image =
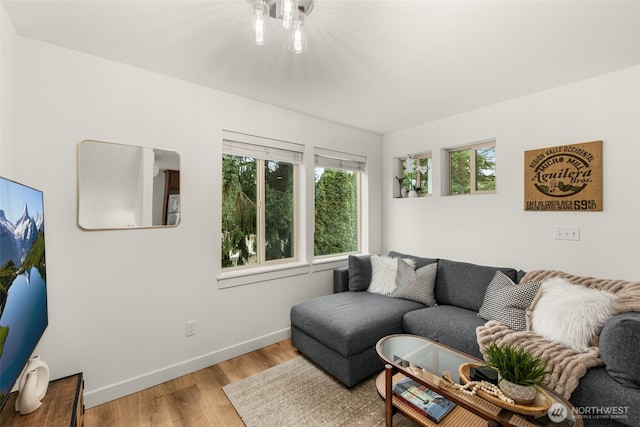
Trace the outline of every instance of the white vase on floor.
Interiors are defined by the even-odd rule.
[[[418,194],[416,190],[410,190],[408,194],[408,197],[418,197]]]

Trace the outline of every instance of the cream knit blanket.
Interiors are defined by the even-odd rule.
[[[560,395],[568,399],[577,386],[580,378],[585,374],[587,369],[602,364],[597,347],[589,347],[587,352],[581,353],[560,343],[548,340],[530,331],[514,331],[498,321],[488,321],[485,325],[477,328],[476,332],[480,349],[484,354],[484,348],[493,341],[498,345],[510,345],[524,348],[535,356],[546,360],[550,372],[544,377],[548,387]]]
[[[549,373],[545,377],[548,387],[560,395],[568,399],[577,386],[580,379],[589,368],[604,364],[599,355],[599,348],[595,346],[589,347],[586,352],[579,352],[560,343],[548,340],[530,331],[514,331],[503,324],[496,321],[490,321],[476,329],[477,341],[483,354],[486,346],[493,342],[499,345],[512,345],[526,349],[534,355],[547,361]],[[559,271],[538,270],[529,272],[519,282],[540,281],[553,277],[559,277],[564,278],[575,284],[615,293],[618,297],[617,312],[640,311],[640,282],[631,282],[620,280],[610,280],[576,276]]]

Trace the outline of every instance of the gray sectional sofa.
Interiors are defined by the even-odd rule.
[[[334,294],[311,299],[291,308],[291,329],[292,343],[299,351],[349,387],[381,371],[383,367],[376,354],[375,345],[380,338],[391,334],[406,333],[424,336],[479,358],[481,354],[476,335],[476,328],[485,324],[486,320],[478,316],[487,288],[499,269],[514,282],[518,283],[525,273],[514,268],[485,266],[443,259],[423,258],[391,251],[389,256],[413,260],[415,270],[437,262],[434,293],[436,304],[431,307],[411,299],[398,298],[365,292],[371,280],[371,264],[366,256],[349,257],[349,267],[334,270]],[[614,315],[603,328],[600,338],[601,357],[607,365],[588,369],[569,400],[582,412],[586,426],[640,426],[640,312],[628,312]]]

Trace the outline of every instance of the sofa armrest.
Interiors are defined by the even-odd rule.
[[[333,274],[334,293],[345,292],[349,290],[349,278],[348,267],[342,267],[334,269]]]
[[[625,386],[633,388],[640,388],[640,366],[638,363],[640,356],[640,312],[625,312],[616,315],[607,320],[601,332],[599,341],[600,355],[605,365],[607,371],[616,381]]]

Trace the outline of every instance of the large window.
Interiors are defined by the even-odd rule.
[[[222,268],[255,266],[296,259],[297,232],[296,228],[298,165],[301,159],[301,148],[296,144],[285,143],[278,141],[266,140],[267,143],[276,144],[287,149],[266,145],[257,145],[252,142],[263,142],[259,138],[235,135],[236,139],[249,140],[251,143],[225,139],[223,144],[222,193]]]
[[[360,248],[360,190],[361,174],[364,170],[366,165],[366,158],[358,156],[321,149],[316,149],[315,158],[315,209],[314,256],[324,256],[358,252]]]
[[[491,142],[460,148],[448,150],[449,190],[449,195],[454,195],[495,192],[496,188],[496,153],[495,140]]]

